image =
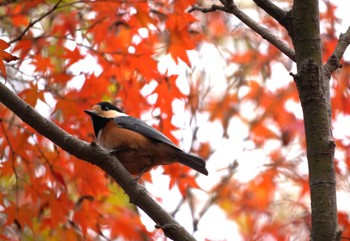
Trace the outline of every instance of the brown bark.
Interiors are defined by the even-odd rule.
[[[311,197],[311,240],[316,241],[329,241],[336,240],[337,236],[337,219],[336,188],[334,164],[334,157],[335,143],[332,136],[331,125],[331,110],[329,90],[329,85],[323,73],[321,44],[319,24],[319,9],[317,0],[295,0],[292,11],[292,31],[290,31],[294,47],[298,73],[294,77],[297,87],[303,111],[306,137],[308,166],[309,168],[309,182]]]

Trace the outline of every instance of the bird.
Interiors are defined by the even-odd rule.
[[[163,133],[139,119],[128,115],[119,108],[108,102],[100,102],[93,106],[91,110],[85,110],[83,111],[91,117],[95,136],[98,144],[111,152],[124,166],[131,174],[140,176],[149,171],[154,167],[161,165],[167,165],[175,163],[180,163],[193,169],[205,175],[209,175],[205,166],[206,164],[204,160],[198,156],[185,152],[178,147],[167,137]]]

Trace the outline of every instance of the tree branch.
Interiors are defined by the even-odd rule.
[[[328,59],[324,66],[324,69],[325,81],[329,81],[332,74],[336,69],[340,67],[340,60],[342,57],[346,49],[350,44],[350,27],[348,27],[347,31],[344,33],[340,34],[337,46],[336,47],[332,54]]]
[[[289,21],[288,14],[290,12],[283,10],[276,5],[271,2],[272,1],[266,0],[253,0],[256,4],[258,6],[262,9],[277,21],[284,27],[286,28],[289,33],[291,29],[291,25]]]
[[[192,5],[192,7],[187,11],[190,13],[194,11],[200,11],[204,13],[213,12],[219,10],[227,12],[226,11],[226,7],[217,5],[215,4],[214,4],[209,8],[207,8],[201,7],[197,5]]]
[[[189,13],[197,10],[204,13],[211,12],[219,10],[235,15],[239,19],[245,24],[277,48],[283,53],[295,62],[295,55],[294,50],[289,47],[282,41],[272,34],[268,29],[261,26],[242,11],[238,8],[236,4],[231,0],[226,1],[224,6],[213,5],[209,8],[205,8],[195,5],[190,8]]]
[[[131,203],[135,204],[149,215],[155,222],[157,228],[162,228],[166,236],[174,240],[195,240],[192,236],[157,203],[148,195],[146,189],[137,183],[120,162],[106,150],[95,144],[90,144],[86,142],[82,141],[67,133],[59,127],[49,120],[43,117],[39,114],[30,106],[8,89],[4,84],[0,83],[0,101],[26,123],[36,130],[40,134],[44,136],[60,147],[64,150],[80,159],[84,160],[99,167],[111,176],[124,190],[128,194]]]

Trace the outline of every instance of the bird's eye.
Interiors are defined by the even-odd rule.
[[[104,111],[108,111],[109,110],[108,106],[101,106],[101,109]]]

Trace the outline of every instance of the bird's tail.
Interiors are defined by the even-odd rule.
[[[178,157],[178,161],[182,164],[187,166],[205,175],[208,175],[208,171],[207,170],[205,167],[205,161],[199,157],[195,155],[183,152],[182,150],[176,150],[176,153]]]

